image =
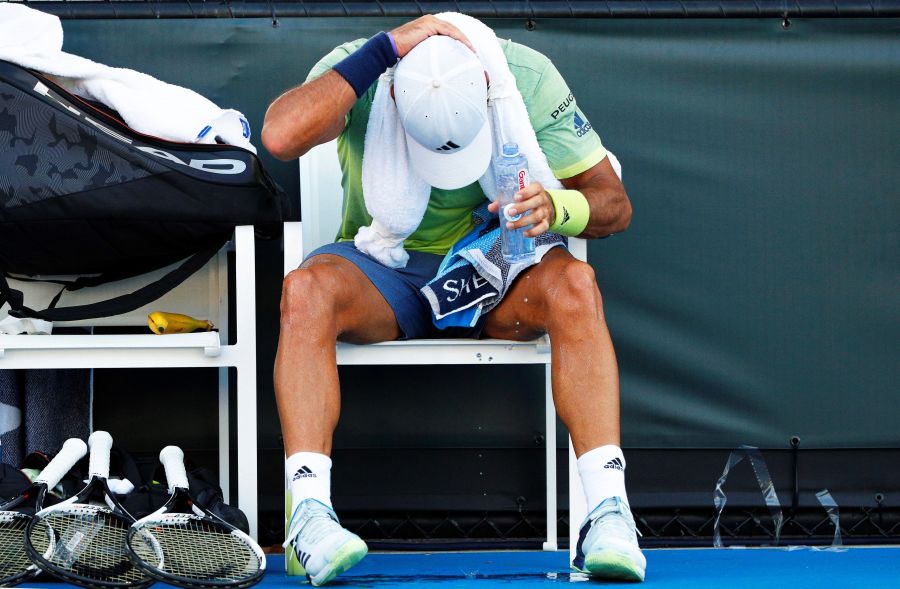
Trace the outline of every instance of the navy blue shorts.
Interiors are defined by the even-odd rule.
[[[408,251],[410,257],[406,267],[397,269],[385,266],[367,254],[359,251],[351,241],[324,245],[311,253],[306,259],[323,254],[337,255],[351,262],[361,270],[379,291],[393,311],[401,332],[401,339],[462,338],[480,338],[486,316],[482,316],[474,327],[439,329],[434,326],[430,305],[420,289],[435,276],[444,256],[412,251]]]

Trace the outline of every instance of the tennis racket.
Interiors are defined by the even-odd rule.
[[[245,588],[258,583],[265,573],[266,561],[261,548],[250,537],[214,515],[206,512],[195,504],[190,492],[181,449],[170,445],[161,451],[160,458],[165,470],[170,498],[161,509],[135,523],[129,531],[127,541],[128,550],[134,562],[157,580],[188,589]]]
[[[86,454],[87,448],[83,441],[75,437],[66,441],[56,457],[49,463],[35,480],[33,484],[20,495],[0,507],[0,586],[5,587],[14,585],[35,576],[40,570],[29,560],[26,551],[26,530],[33,517],[29,512],[41,510],[48,490],[54,488],[76,462]]]
[[[119,503],[107,485],[112,439],[108,432],[96,431],[90,437],[89,483],[77,494],[68,500],[40,510],[28,524],[24,544],[30,559],[42,570],[64,581],[92,589],[126,588],[145,587],[155,581],[133,565],[125,549],[125,542],[128,531],[135,520]]]

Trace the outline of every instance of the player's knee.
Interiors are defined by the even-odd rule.
[[[588,314],[602,314],[602,302],[593,267],[583,262],[574,260],[565,265],[559,278],[559,282],[553,286],[553,292],[548,298],[548,302],[551,309],[551,317],[563,319],[572,318],[581,323]]]
[[[290,272],[283,282],[281,305],[281,319],[283,325],[303,325],[310,327],[327,321],[332,323],[340,284],[336,271],[325,265],[317,265],[306,268],[300,268]]]

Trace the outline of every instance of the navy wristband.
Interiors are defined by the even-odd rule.
[[[397,63],[398,57],[389,35],[382,31],[371,38],[361,47],[334,66],[333,69],[347,81],[354,90],[357,97],[361,97],[382,73]]]

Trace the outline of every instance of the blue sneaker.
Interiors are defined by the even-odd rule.
[[[297,558],[303,567],[312,586],[320,586],[329,582],[358,563],[367,554],[368,548],[364,541],[341,526],[335,512],[329,507],[314,499],[305,499],[295,510],[290,521],[289,530],[284,546],[291,547],[293,554],[287,554],[288,558]]]
[[[646,560],[638,545],[636,527],[628,505],[618,497],[612,497],[605,500],[588,515],[581,527],[575,558],[572,563],[573,568],[594,578],[603,579],[642,582],[645,576]]]

